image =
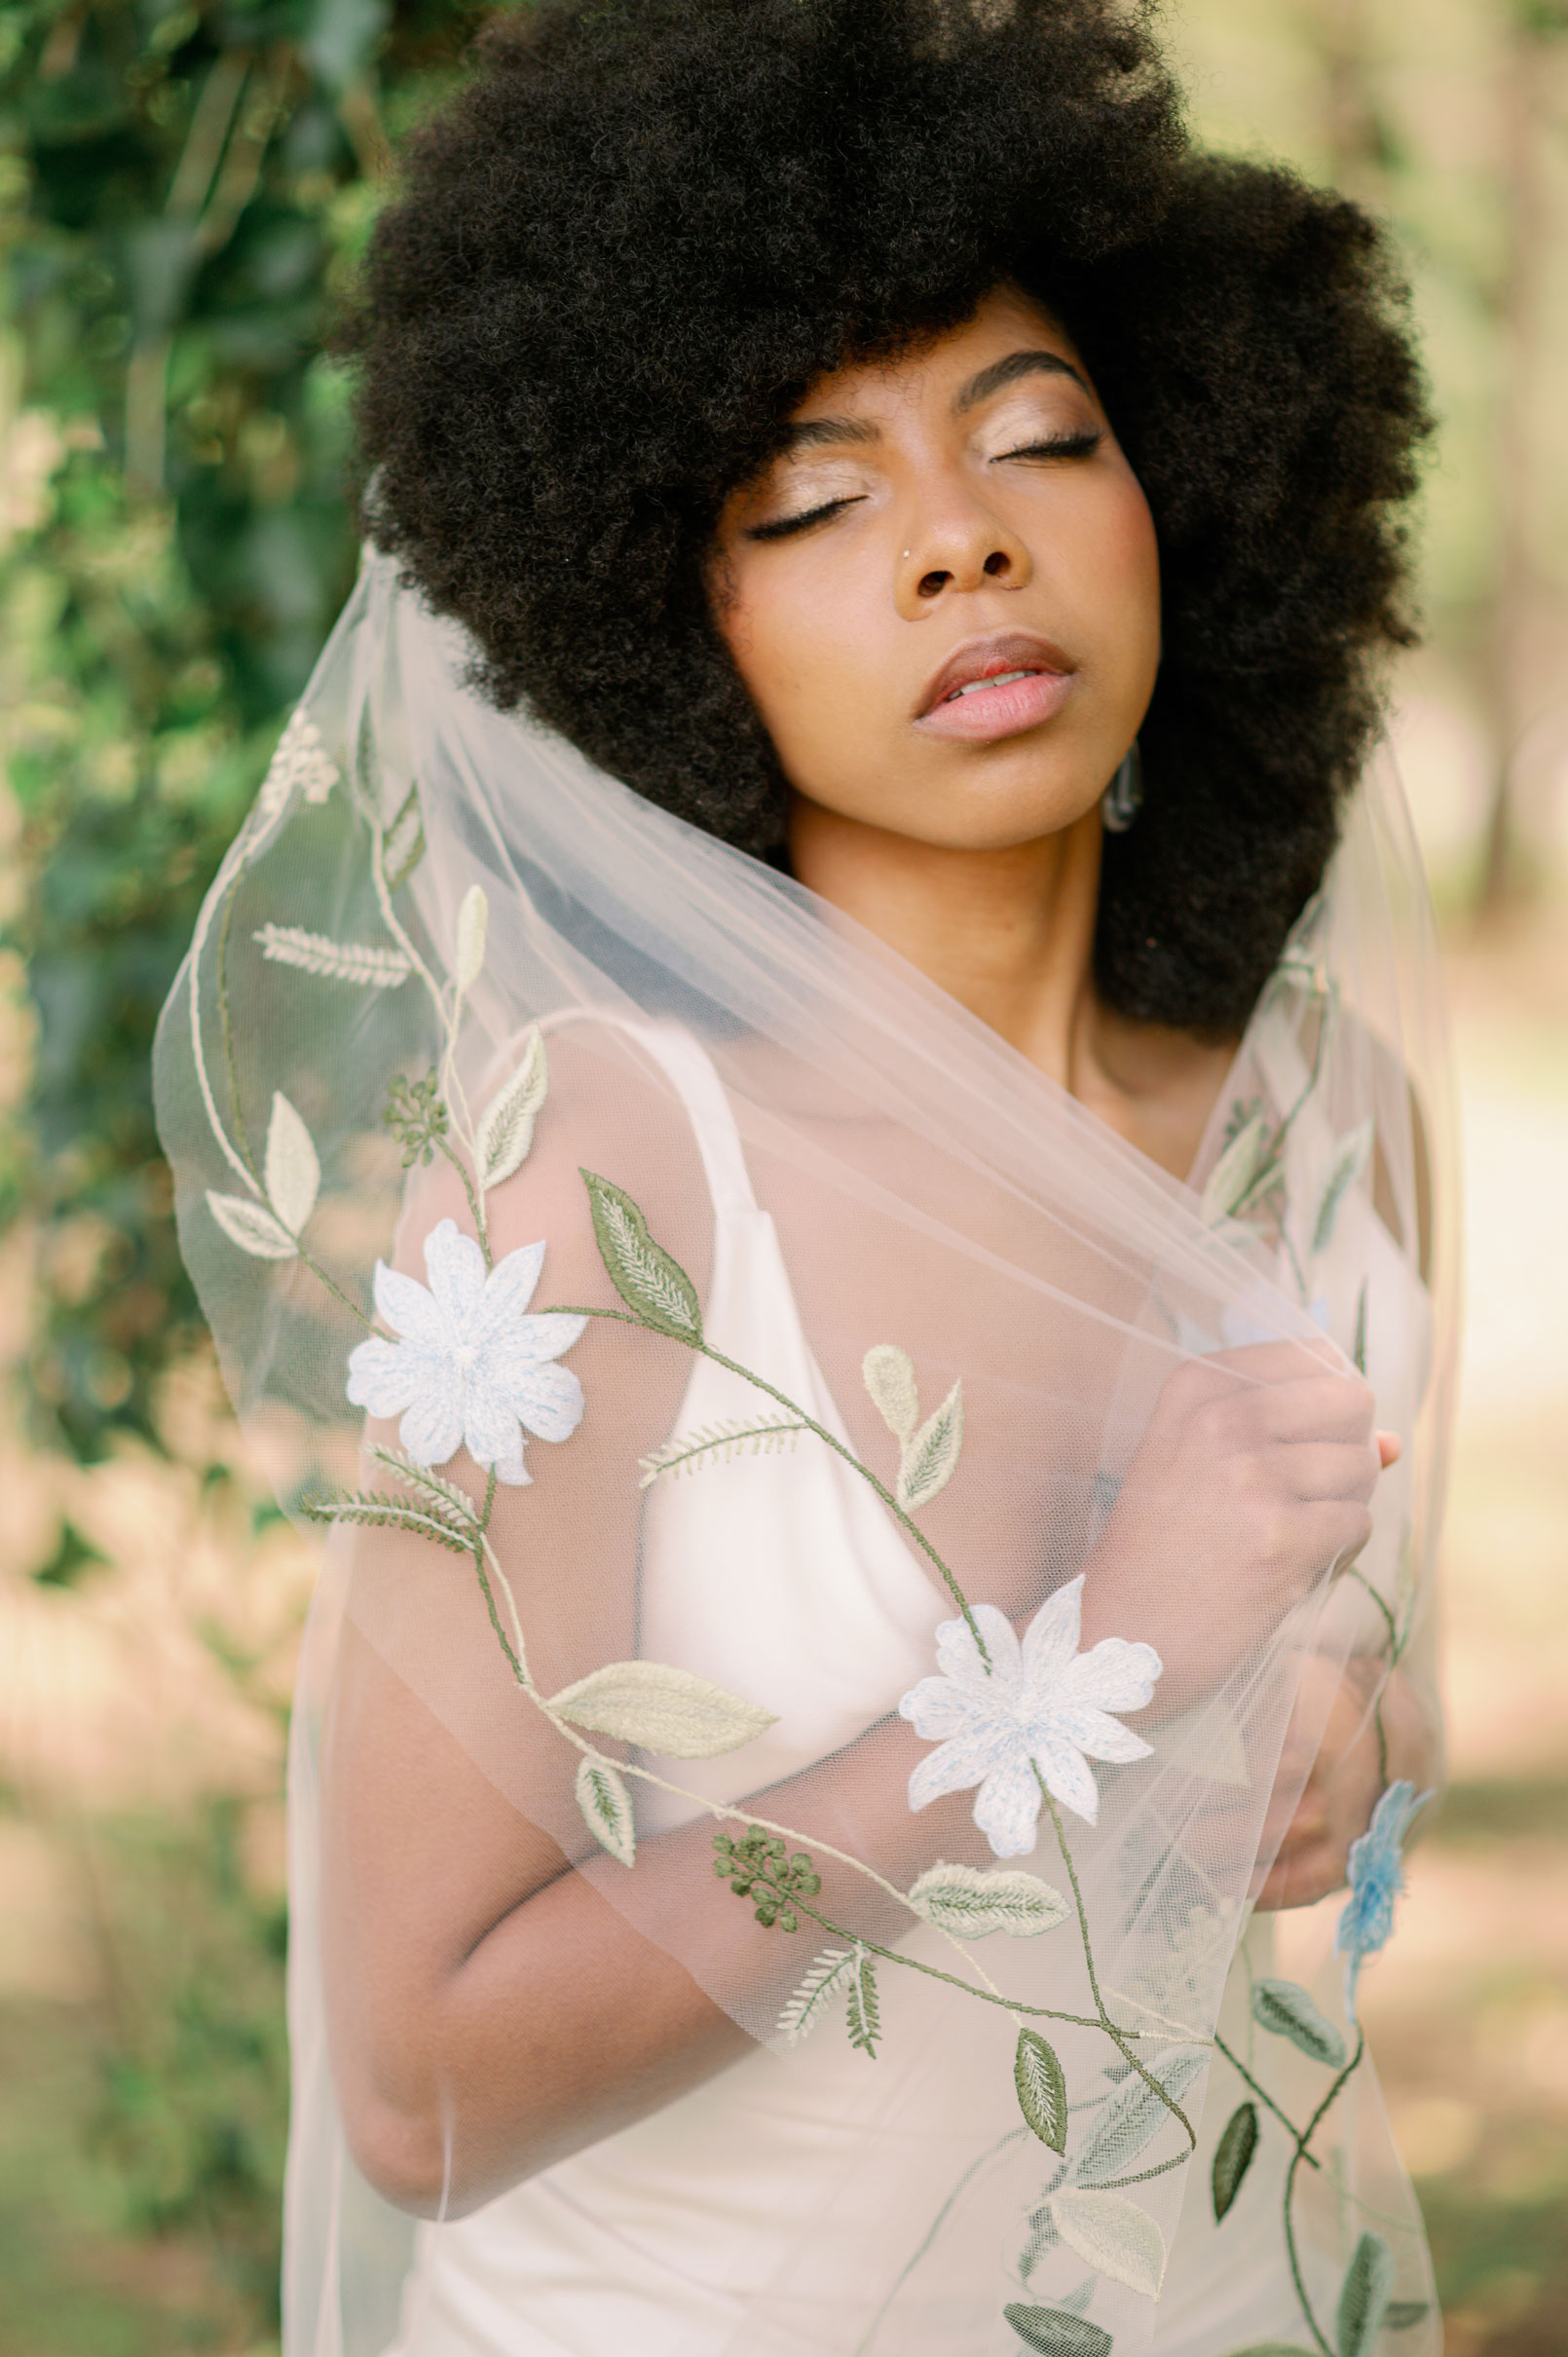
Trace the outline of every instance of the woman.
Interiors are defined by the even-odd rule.
[[[1447,1381],[1432,1302],[1448,1246],[1417,885],[1390,785],[1356,785],[1376,727],[1378,652],[1406,639],[1400,515],[1426,415],[1382,247],[1363,215],[1278,172],[1196,155],[1144,23],[1092,0],[641,0],[634,10],[559,4],[493,26],[471,84],[412,142],[406,190],[376,230],[355,332],[375,554],[208,903],[163,1034],[160,1086],[187,1249],[237,1388],[294,1505],[332,1531],[296,1712],[289,2357],[1048,2351],[1055,2357],[1437,2347],[1429,2265],[1354,2016],[1435,1758],[1426,1590]],[[1275,1952],[1275,1918],[1343,1888],[1315,1987]]]

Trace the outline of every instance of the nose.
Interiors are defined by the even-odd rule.
[[[916,619],[944,598],[991,585],[1014,590],[1027,585],[1033,572],[1028,550],[1017,534],[965,485],[953,484],[941,504],[923,507],[913,531],[906,527],[895,585],[895,602],[903,618]]]

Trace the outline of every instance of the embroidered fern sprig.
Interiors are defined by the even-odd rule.
[[[853,1951],[829,1947],[821,1951],[781,2010],[777,2026],[792,2046],[798,2044],[819,2024],[834,2003],[845,1998],[848,1980],[857,1961]]]
[[[431,1468],[419,1464],[400,1448],[380,1443],[372,1444],[367,1453],[409,1486],[423,1494],[429,1510],[471,1541],[482,1527],[475,1504],[464,1490]]]
[[[322,1524],[397,1528],[429,1539],[461,1555],[471,1558],[474,1551],[471,1541],[461,1536],[452,1523],[432,1511],[425,1511],[388,1493],[363,1491],[338,1497],[307,1496],[300,1500],[300,1511],[310,1520]]]
[[[659,1479],[698,1470],[702,1466],[743,1454],[769,1454],[795,1446],[797,1436],[807,1428],[802,1421],[778,1418],[715,1422],[678,1437],[640,1460],[640,1486],[646,1489]]]
[[[298,926],[281,926],[268,921],[251,934],[268,960],[287,964],[312,974],[346,981],[363,988],[397,988],[411,972],[408,958],[398,950],[351,942],[339,942]]]
[[[873,1959],[863,1947],[857,1947],[846,1987],[847,2028],[851,2045],[876,2060],[877,2043],[881,2036],[878,2000]]]

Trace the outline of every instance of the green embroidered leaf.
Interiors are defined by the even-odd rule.
[[[1014,2302],[1004,2306],[1004,2317],[1026,2346],[1043,2357],[1108,2357],[1113,2347],[1113,2337],[1101,2327],[1060,2307],[1048,2308]]]
[[[476,1136],[476,1161],[482,1190],[488,1191],[515,1174],[531,1149],[537,1114],[547,1095],[548,1073],[543,1039],[538,1023],[531,1027],[519,1066],[488,1104],[479,1121]]]
[[[961,1938],[975,1939],[1000,1931],[1015,1937],[1033,1937],[1064,1922],[1072,1910],[1059,1889],[1025,1872],[1011,1869],[986,1871],[965,1865],[939,1863],[921,1874],[908,1894],[911,1906],[925,1919]]]
[[[412,970],[402,951],[355,943],[342,943],[296,926],[281,926],[269,922],[252,932],[252,939],[262,947],[264,957],[316,975],[344,980],[363,988],[389,989],[398,987]]]
[[[863,1362],[863,1378],[869,1394],[892,1435],[903,1444],[910,1442],[918,1420],[918,1403],[915,1369],[909,1355],[896,1345],[882,1343],[868,1351]]]
[[[881,2031],[874,1960],[863,1948],[856,1951],[845,1984],[848,2034],[851,2046],[875,2059]]]
[[[307,1127],[288,1098],[275,1091],[267,1135],[263,1178],[269,1201],[283,1228],[296,1237],[314,1212],[320,1181],[319,1162]]]
[[[1338,1141],[1320,1202],[1313,1232],[1311,1251],[1315,1253],[1323,1252],[1329,1244],[1344,1196],[1364,1171],[1370,1154],[1373,1137],[1373,1119],[1368,1115],[1356,1129]]]
[[[1135,2075],[1125,2080],[1100,2111],[1073,2164],[1073,2181],[1083,2185],[1120,2176],[1173,2115],[1169,2108],[1143,2078]],[[1179,2102],[1208,2061],[1207,2049],[1167,2052],[1147,2066],[1174,2102]]]
[[[389,890],[395,890],[409,878],[425,851],[426,843],[417,782],[412,786],[383,840],[382,850],[383,873]]]
[[[642,1213],[628,1195],[609,1181],[583,1169],[580,1174],[588,1190],[595,1236],[607,1271],[619,1295],[643,1322],[659,1331],[692,1344],[702,1339],[700,1308],[695,1288],[681,1266],[653,1240]]]
[[[477,1512],[470,1498],[456,1484],[432,1469],[419,1464],[399,1448],[373,1442],[367,1453],[398,1478],[424,1494],[429,1510],[467,1537],[470,1547],[480,1528]]]
[[[635,1826],[631,1804],[623,1779],[610,1764],[582,1756],[576,1777],[576,1798],[586,1827],[603,1848],[628,1869],[635,1863]]]
[[[1057,2296],[1056,2303],[1059,2308],[1078,2316],[1085,2316],[1091,2305],[1097,2286],[1095,2277],[1086,2277],[1070,2294]]]
[[[1336,2317],[1336,2357],[1367,2357],[1383,2328],[1398,2268],[1390,2246],[1377,2233],[1367,2230],[1361,2234],[1342,2285]]]
[[[1304,2053],[1329,2069],[1339,2070],[1346,2060],[1346,2050],[1342,2035],[1325,2017],[1306,1990],[1295,1983],[1281,1979],[1267,1979],[1257,1982],[1252,1990],[1251,2008],[1254,2019],[1269,2033],[1287,2038]]]
[[[1253,2158],[1259,2138],[1259,2123],[1255,2105],[1249,2099],[1243,2102],[1233,2114],[1222,2134],[1214,2154],[1212,2170],[1212,2196],[1215,2224],[1221,2222],[1233,2204]]]
[[[214,1219],[231,1241],[251,1256],[282,1260],[297,1257],[298,1247],[294,1237],[269,1210],[248,1198],[206,1190],[205,1201]]]
[[[1021,2032],[1015,2057],[1015,2083],[1021,2110],[1031,2131],[1059,2154],[1064,2153],[1067,2125],[1067,2098],[1064,2073],[1058,2055],[1042,2036],[1027,2028]]]
[[[776,1715],[686,1669],[653,1662],[628,1661],[607,1665],[562,1690],[545,1704],[551,1714],[663,1755],[678,1758],[710,1758],[740,1748],[776,1722]]]
[[[1278,1175],[1271,1149],[1271,1124],[1260,1110],[1249,1119],[1219,1156],[1205,1184],[1202,1197],[1204,1210],[1212,1218],[1234,1216],[1255,1198],[1261,1179]]]
[[[834,2003],[845,1997],[856,1961],[851,1951],[830,1948],[821,1951],[780,2012],[777,2026],[792,2046],[798,2044],[817,2026]]]
[[[1431,2314],[1431,2303],[1424,2300],[1401,2300],[1391,2301],[1384,2315],[1384,2330],[1404,2331],[1412,2328]]]
[[[1158,2299],[1167,2257],[1163,2234],[1155,2221],[1136,2203],[1117,2191],[1065,2186],[1051,2196],[1050,2205],[1055,2224],[1064,2242],[1093,2268],[1150,2300]]]
[[[913,1513],[929,1503],[944,1489],[957,1468],[963,1432],[962,1380],[956,1381],[941,1405],[904,1447],[896,1484],[897,1501],[906,1513]]]
[[[786,1447],[793,1449],[800,1433],[809,1428],[800,1421],[780,1416],[771,1419],[740,1420],[711,1424],[675,1439],[640,1460],[640,1487],[646,1489],[662,1478],[676,1478],[718,1460],[727,1461],[738,1454],[773,1453]]]
[[[341,1497],[302,1497],[299,1508],[308,1519],[318,1523],[395,1528],[429,1539],[459,1554],[471,1557],[472,1548],[447,1521],[385,1493],[360,1492]]]
[[[1034,2268],[1045,2254],[1061,2247],[1061,2239],[1050,2217],[1049,2208],[1046,2204],[1034,2210],[1029,2217],[1029,2239],[1021,2256],[1019,2266],[1020,2280],[1027,2285]],[[1075,2301],[1059,2300],[1058,2304],[1071,2307]]]
[[[1363,1278],[1359,1291],[1352,1353],[1353,1363],[1359,1372],[1364,1375],[1366,1371],[1368,1282]]]

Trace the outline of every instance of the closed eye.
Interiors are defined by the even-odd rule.
[[[990,463],[994,464],[1013,459],[1052,459],[1086,457],[1094,454],[1103,442],[1103,430],[1095,427],[1086,427],[1074,430],[1026,444],[998,454]]]
[[[858,502],[865,495],[856,495],[832,501],[803,512],[764,524],[747,528],[744,537],[754,542],[776,541],[799,533]]]

